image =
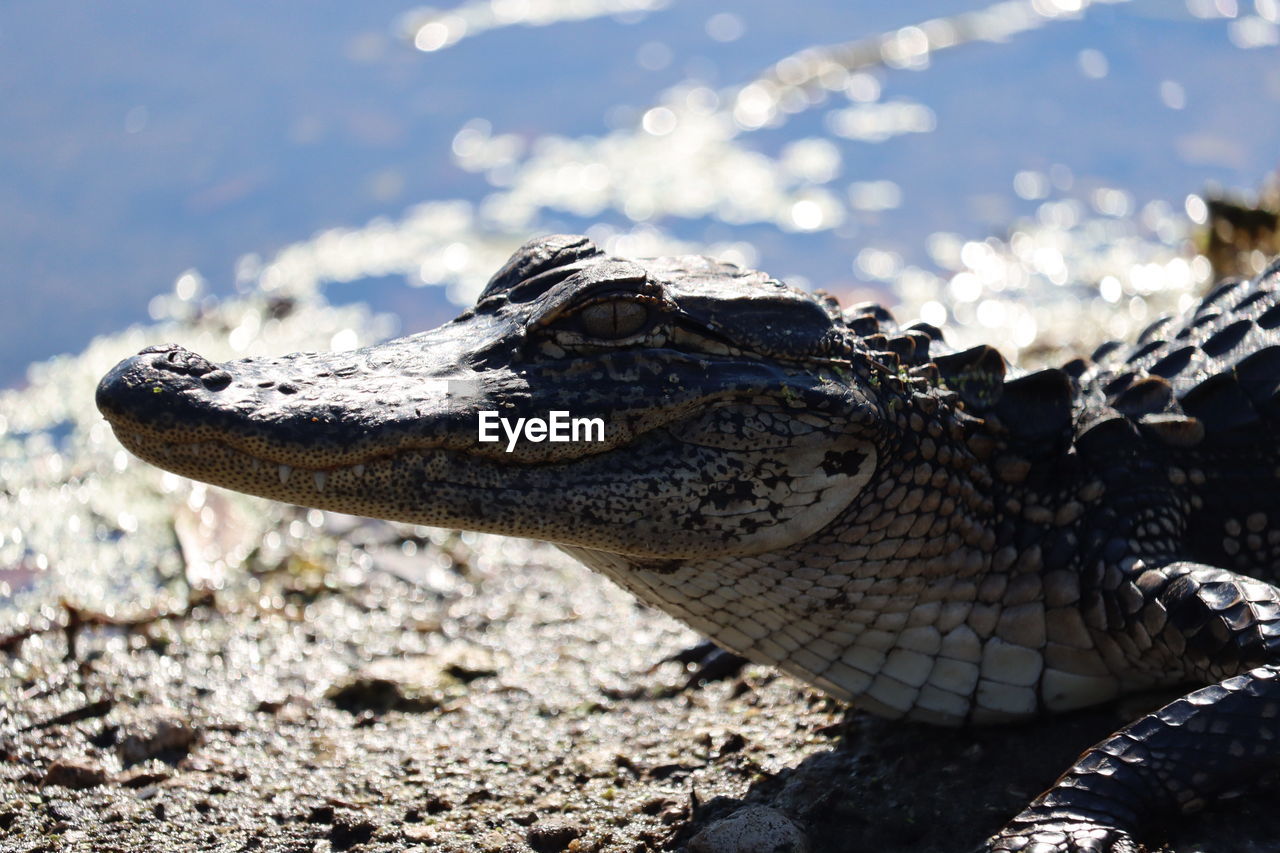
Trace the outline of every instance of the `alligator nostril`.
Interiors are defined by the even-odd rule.
[[[168,344],[158,347],[150,347],[141,351],[140,355],[155,353],[155,357],[150,362],[154,368],[168,372],[199,377],[216,370],[216,366],[201,356],[177,345]]]
[[[291,383],[286,382],[281,384],[277,387],[279,391],[284,394],[294,394],[298,392],[298,387]]]

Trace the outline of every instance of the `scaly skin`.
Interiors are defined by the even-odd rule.
[[[629,261],[606,256],[584,238],[552,237],[528,243],[492,280],[475,307],[439,329],[349,353],[297,355],[216,365],[175,345],[152,348],[116,366],[98,388],[98,404],[127,449],[169,470],[230,488],[322,509],[546,539],[737,653],[767,663],[871,712],[950,725],[1011,720],[1105,702],[1123,693],[1159,686],[1208,684],[1096,745],[985,847],[1005,851],[1132,850],[1136,838],[1171,811],[1193,811],[1219,788],[1280,759],[1277,568],[1280,564],[1280,266],[1251,283],[1225,283],[1189,317],[1153,325],[1133,347],[1104,347],[1087,363],[1006,379],[1004,359],[988,347],[950,353],[932,326],[899,329],[877,305],[848,308],[732,266],[692,257]],[[476,424],[485,409],[511,419],[564,411],[605,422],[604,441],[481,443]]]

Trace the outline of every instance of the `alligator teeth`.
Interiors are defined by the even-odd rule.
[[[317,491],[323,492],[327,479],[327,473],[323,471],[316,471],[314,474],[314,481]]]
[[[255,457],[250,457],[249,463],[252,471],[256,473],[261,470],[261,460]]]
[[[352,469],[355,476],[360,477],[364,475],[365,471],[365,464],[356,464]]]
[[[292,467],[288,465],[282,464],[278,466],[278,474],[281,484],[287,484],[288,481],[292,472]]]

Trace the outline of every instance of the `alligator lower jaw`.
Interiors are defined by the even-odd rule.
[[[501,489],[483,486],[475,476],[450,477],[461,464],[469,468],[486,468],[493,464],[489,460],[442,448],[400,450],[370,456],[358,462],[325,467],[310,467],[280,463],[248,453],[220,440],[177,442],[160,440],[135,431],[115,431],[123,446],[141,459],[185,477],[261,497],[319,509],[411,523],[459,527],[486,532],[514,533],[507,524],[490,524],[474,509]],[[423,500],[434,489],[448,490],[454,499],[450,501]]]
[[[392,457],[372,457],[357,463],[327,467],[306,467],[275,462],[238,449],[221,440],[168,441],[151,437],[139,432],[115,429],[116,436],[123,446],[136,456],[161,468],[193,479],[259,496],[297,504],[349,512],[353,510],[337,505],[350,503],[358,485],[368,486],[383,470],[393,466]],[[419,456],[432,451],[422,451]]]

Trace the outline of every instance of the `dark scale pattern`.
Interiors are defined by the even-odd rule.
[[[494,276],[475,307],[439,329],[351,353],[306,354],[214,364],[173,344],[148,350],[113,369],[98,389],[99,404],[126,448],[172,471],[255,494],[338,511],[547,539],[739,654],[772,665],[873,713],[950,725],[999,722],[1092,705],[1153,686],[1206,685],[1102,741],[986,845],[1004,851],[1128,850],[1171,811],[1193,811],[1220,789],[1280,760],[1280,589],[1280,296],[1280,266],[1251,282],[1224,282],[1190,316],[1157,320],[1133,344],[1111,344],[1060,368],[1016,376],[994,348],[952,351],[932,325],[898,326],[884,308],[798,292],[762,274],[695,256],[631,261],[607,256],[586,238],[556,236],[529,242]],[[481,443],[476,436],[479,412],[494,411],[509,419],[544,416],[557,409],[605,421],[604,441]]]
[[[1129,831],[1154,822],[1169,812],[1194,812],[1205,806],[1206,795],[1276,764],[1276,744],[1280,739],[1280,667],[1266,664],[1196,691],[1133,723],[1083,755],[1059,780],[1006,826],[990,848],[999,852],[1046,853],[1063,850],[1135,853],[1138,849]]]

